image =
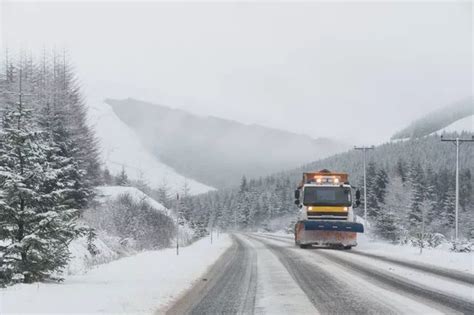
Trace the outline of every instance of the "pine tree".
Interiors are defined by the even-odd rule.
[[[119,175],[116,177],[115,184],[119,186],[128,186],[129,184],[128,176],[127,175],[124,167],[122,167],[122,169]]]
[[[399,158],[397,162],[395,170],[397,175],[401,178],[402,182],[405,182],[407,177],[406,165],[404,161],[400,158]]]
[[[374,187],[376,198],[377,196],[377,201],[379,204],[384,202],[385,197],[386,193],[386,189],[388,182],[388,176],[386,172],[383,168],[382,168],[377,171],[375,181],[375,187]]]
[[[71,166],[68,162],[61,159],[50,159],[56,151],[45,138],[43,133],[37,129],[32,117],[31,109],[24,105],[20,96],[20,100],[15,104],[7,105],[2,118],[2,131],[0,135],[0,188],[2,192],[0,202],[0,239],[8,244],[0,248],[1,256],[0,282],[7,284],[12,281],[20,281],[28,283],[53,277],[53,273],[61,270],[66,264],[70,256],[68,245],[72,239],[83,231],[76,227],[75,221],[78,216],[78,211],[69,206],[68,194],[73,188],[67,176]],[[20,95],[22,91],[21,86],[22,75],[20,71]]]
[[[158,201],[159,202],[164,206],[169,209],[170,208],[172,208],[173,197],[170,194],[169,188],[166,181],[164,179],[161,184],[155,192],[154,195]]]
[[[423,170],[420,164],[413,162],[410,168],[409,177],[410,186],[413,192],[411,202],[411,204],[408,215],[408,219],[409,225],[411,229],[417,231],[422,220],[422,201],[423,203],[425,193],[424,188],[425,187]]]
[[[383,210],[385,211],[381,211],[377,219],[375,226],[375,234],[385,239],[390,240],[394,242],[398,240],[400,237],[399,225],[396,216],[393,211],[386,209]]]
[[[103,180],[104,184],[108,185],[112,185],[113,181],[113,178],[110,172],[106,167],[103,172]]]
[[[377,193],[378,190],[377,185],[377,170],[376,165],[373,161],[368,164],[367,171],[367,213],[368,219],[372,222],[377,222],[380,211],[379,200],[378,202]]]

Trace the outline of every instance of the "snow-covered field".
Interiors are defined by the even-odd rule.
[[[205,238],[187,247],[181,248],[179,256],[176,255],[176,249],[144,252],[131,257],[123,258],[107,264],[101,265],[83,275],[67,276],[63,283],[48,283],[20,284],[0,290],[0,314],[19,313],[141,313],[151,314],[181,294],[203,275],[206,271],[231,244],[230,238],[226,234],[222,234],[217,238],[215,234],[212,245],[209,238]]]
[[[104,163],[112,174],[116,174],[120,173],[123,167],[130,178],[136,180],[142,180],[153,187],[158,187],[165,184],[173,191],[181,191],[186,181],[190,190],[190,194],[197,194],[206,192],[215,189],[191,179],[187,179],[168,166],[164,164],[149,152],[142,144],[135,132],[119,119],[112,109],[111,106],[100,100],[88,100],[88,114],[89,122],[95,131],[98,138],[101,151],[101,155]]]

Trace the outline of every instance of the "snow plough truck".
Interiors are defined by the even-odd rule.
[[[356,222],[356,218],[353,211],[354,208],[360,205],[360,192],[357,188],[355,192],[355,199],[353,202],[352,193],[353,189],[349,183],[347,173],[336,173],[325,169],[317,172],[303,173],[303,179],[295,191],[295,204],[300,208],[298,220],[295,226],[295,244],[303,248],[309,247],[313,245],[322,245],[346,249],[349,249],[357,245],[357,233],[364,233],[364,226],[360,223]]]

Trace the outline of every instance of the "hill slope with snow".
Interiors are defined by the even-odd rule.
[[[88,110],[89,122],[94,129],[98,138],[103,162],[112,174],[118,174],[124,168],[129,178],[136,180],[143,180],[149,185],[155,188],[165,184],[171,191],[181,191],[185,184],[188,184],[190,194],[199,194],[215,189],[194,180],[186,178],[178,173],[172,168],[159,161],[157,157],[151,154],[142,144],[140,139],[135,132],[119,119],[110,106],[102,101],[90,101],[88,104]]]
[[[460,133],[465,132],[474,133],[474,115],[470,115],[470,116],[465,117],[456,121],[449,125],[441,129],[434,133],[435,134],[452,133]]]
[[[121,120],[136,132],[147,149],[162,161],[176,170],[181,174],[189,176],[203,183],[216,187],[228,187],[239,183],[243,175],[250,177],[257,177],[270,174],[284,169],[293,168],[315,159],[325,157],[349,149],[348,145],[326,138],[313,138],[309,136],[253,124],[247,124],[211,116],[196,115],[186,111],[148,102],[128,98],[120,100],[107,99],[106,103],[112,106],[113,110]],[[271,117],[271,109],[268,116]]]
[[[420,138],[434,133],[453,132],[457,132],[459,133],[464,131],[471,132],[473,131],[472,122],[472,117],[474,114],[474,105],[473,98],[470,97],[460,101],[449,105],[429,113],[413,122],[405,128],[394,134],[391,138],[391,140],[400,140],[410,138]]]

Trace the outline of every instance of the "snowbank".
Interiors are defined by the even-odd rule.
[[[422,254],[420,254],[420,248],[407,245],[394,245],[384,242],[370,240],[365,234],[358,234],[358,245],[354,250],[397,259],[409,261],[413,261],[436,266],[474,274],[474,253],[460,253],[452,252],[446,247],[441,246],[438,248],[424,248]]]
[[[142,180],[151,186],[156,188],[165,183],[173,191],[181,191],[186,181],[190,190],[190,194],[199,194],[215,189],[190,179],[187,179],[168,166],[161,162],[144,147],[136,133],[120,120],[109,105],[102,101],[97,101],[91,100],[87,102],[88,106],[88,115],[89,123],[95,131],[98,138],[102,158],[105,164],[112,174],[119,174],[123,167],[130,178],[136,180]]]
[[[175,214],[164,206],[135,187],[111,186],[100,186],[96,188],[96,196],[95,200],[97,204],[93,209],[87,209],[81,220],[83,224],[96,228],[95,232],[97,236],[93,242],[99,254],[93,255],[89,252],[86,236],[75,240],[70,244],[69,248],[72,254],[72,258],[65,270],[65,275],[74,275],[83,274],[95,266],[113,261],[123,257],[132,255],[139,252],[133,239],[128,239],[125,241],[121,237],[108,233],[100,228],[94,221],[94,215],[102,217],[106,216],[106,206],[121,196],[126,194],[132,198],[135,202],[145,201],[156,210],[172,218],[173,222],[177,220]],[[180,244],[188,244],[192,241],[193,235],[192,229],[185,223],[180,228]],[[95,214],[91,216],[90,212]]]
[[[119,251],[108,245],[107,246],[109,236],[105,235],[99,235],[97,239],[93,242],[99,252],[100,253],[94,256],[87,250],[87,241],[85,237],[74,240],[69,246],[72,258],[67,266],[65,270],[65,274],[68,275],[84,274],[94,266],[100,264],[106,263],[120,258],[124,254],[124,250]],[[131,250],[128,254],[134,253]]]
[[[362,252],[390,258],[421,263],[438,267],[452,269],[458,271],[474,274],[474,252],[468,253],[451,252],[448,245],[435,248],[424,248],[421,255],[418,247],[414,247],[410,245],[395,245],[383,241],[371,239],[364,234],[358,234],[358,245],[352,251]],[[294,236],[288,234],[285,230],[271,233],[262,233],[265,235],[275,236],[286,239],[290,242],[293,242]]]
[[[207,237],[187,247],[181,248],[179,257],[176,253],[176,249],[144,252],[131,257],[123,258],[107,264],[99,266],[85,275],[77,276],[68,276],[63,283],[48,283],[20,284],[0,290],[0,314],[17,313],[113,313],[121,312],[132,313],[145,313],[150,314],[169,303],[192,285],[193,281],[197,281],[205,272],[231,244],[230,237],[221,234],[217,239],[215,235],[213,245]]]

